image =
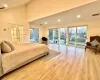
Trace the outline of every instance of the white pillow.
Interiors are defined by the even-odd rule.
[[[7,44],[8,44],[12,51],[16,49],[15,48],[9,41],[3,41]]]
[[[96,39],[94,40],[91,42],[90,42],[92,46],[97,46],[99,43]]]
[[[9,44],[8,46],[5,42],[2,42],[1,45],[1,52],[4,53],[8,53],[12,51],[10,47],[9,48]]]

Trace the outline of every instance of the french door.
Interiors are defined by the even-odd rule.
[[[10,31],[11,29],[11,39],[13,43],[18,44],[24,43],[24,27],[22,26],[13,25],[13,27],[11,27]]]
[[[30,31],[30,41],[31,43],[35,42],[39,42],[39,29],[37,28],[31,28]]]

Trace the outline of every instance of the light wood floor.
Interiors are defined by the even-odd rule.
[[[57,51],[61,51],[61,54],[46,62],[42,61],[43,60],[38,60],[27,65],[22,68],[19,69],[6,76],[3,76],[5,77],[1,80],[100,80],[100,53],[99,53],[95,55],[93,51],[87,50],[85,53],[85,50],[81,48],[77,48],[73,47],[53,45],[49,45],[50,48]]]

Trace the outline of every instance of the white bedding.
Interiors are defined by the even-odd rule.
[[[47,46],[43,44],[40,44],[35,43],[31,44],[25,44],[15,45],[15,51],[8,53],[3,54],[2,57],[2,65],[4,73],[10,72],[9,71],[9,70],[24,62],[24,61],[28,61],[27,60],[36,56],[40,54],[45,52],[49,52],[49,50]]]

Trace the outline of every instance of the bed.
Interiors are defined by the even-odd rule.
[[[15,46],[15,50],[9,53],[3,53],[5,54],[0,53],[0,76],[2,76],[7,73],[17,68],[21,67],[21,66],[26,64],[32,61],[45,55],[48,55],[49,51],[48,47],[47,46],[43,44],[33,43],[29,43],[25,44],[13,45]]]

